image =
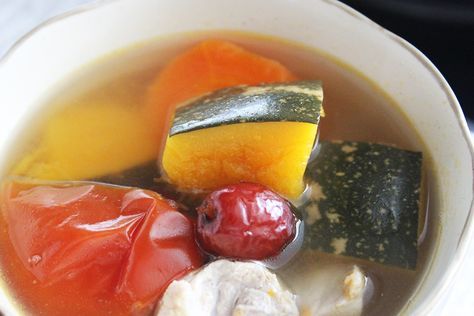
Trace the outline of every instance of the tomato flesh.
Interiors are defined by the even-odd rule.
[[[106,314],[123,315],[145,315],[151,312],[156,302],[171,281],[202,265],[204,259],[194,239],[194,223],[178,211],[173,203],[162,198],[156,193],[144,190],[94,184],[41,186],[12,182],[4,186],[2,205],[2,215],[1,246],[6,252],[4,265],[8,280],[19,290],[18,297],[24,297],[25,304],[34,314],[57,315],[102,315]]]

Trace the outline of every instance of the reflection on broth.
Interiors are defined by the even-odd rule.
[[[410,123],[381,89],[347,66],[319,52],[295,44],[248,34],[219,32],[176,36],[152,41],[108,56],[80,70],[55,89],[39,117],[30,123],[12,154],[3,186],[0,223],[1,265],[10,294],[27,312],[40,315],[82,314],[165,315],[172,307],[190,313],[202,310],[202,315],[237,312],[247,315],[261,309],[294,315],[396,315],[414,293],[428,266],[437,228],[431,215],[437,211],[428,203],[429,155]],[[208,286],[222,282],[234,285],[222,299],[233,306],[208,303],[211,296],[219,301],[220,290]],[[231,263],[226,259],[248,261],[261,260],[266,267]],[[201,53],[216,63],[200,64]],[[200,291],[212,292],[206,300]],[[318,145],[311,151],[318,132]],[[193,68],[182,66],[191,60]],[[219,38],[239,45],[225,44]],[[291,260],[287,256],[299,249]],[[191,299],[202,303],[190,304]]]

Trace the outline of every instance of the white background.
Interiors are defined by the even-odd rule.
[[[92,0],[0,0],[0,58],[17,39],[48,18],[68,10],[82,4],[93,2]],[[471,242],[469,251],[461,268],[458,272],[454,281],[454,285],[441,304],[441,309],[434,314],[436,315],[448,315],[452,316],[465,315],[474,315],[474,293],[471,289],[474,285],[474,242]],[[8,118],[0,118],[0,125],[2,120]]]

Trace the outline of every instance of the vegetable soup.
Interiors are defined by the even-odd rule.
[[[430,177],[430,156],[408,119],[376,83],[370,82],[362,73],[321,52],[291,42],[256,35],[231,32],[181,34],[144,43],[116,52],[80,69],[64,82],[60,82],[19,137],[2,179],[0,213],[0,263],[7,292],[25,314],[48,315],[396,315],[414,294],[427,269],[439,227],[435,226],[436,202],[428,193],[436,181]]]

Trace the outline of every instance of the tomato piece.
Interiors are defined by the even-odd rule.
[[[118,290],[129,295],[134,301],[138,301],[142,304],[152,304],[157,298],[156,292],[162,294],[172,279],[176,279],[195,267],[200,266],[201,262],[195,262],[199,257],[194,240],[194,224],[181,213],[174,211],[166,212],[148,212],[141,228],[134,241],[119,285]],[[167,201],[159,200],[156,204],[164,204],[158,209],[165,209]]]
[[[8,236],[8,242],[1,240],[20,263],[5,270],[15,289],[20,289],[18,297],[36,314],[58,315],[73,314],[101,315],[111,313],[120,315],[147,314],[172,280],[202,265],[203,257],[194,239],[194,223],[179,212],[173,202],[164,199],[154,192],[137,189],[87,183],[78,185],[65,184],[36,186],[12,181],[3,187],[2,211]]]
[[[278,254],[293,238],[296,232],[296,225],[297,219],[293,213],[291,204],[283,198],[263,185],[248,183],[240,183],[222,188],[211,193],[197,209],[198,213],[197,231],[200,244],[207,251],[213,254],[228,257],[246,259],[264,259]]]

